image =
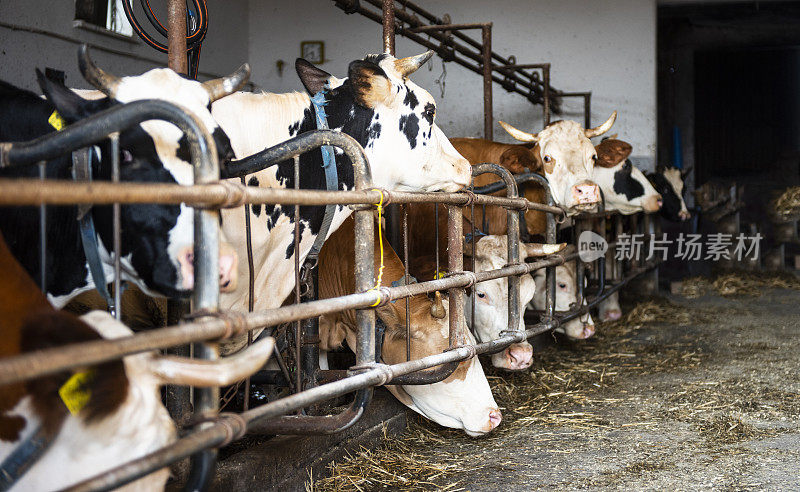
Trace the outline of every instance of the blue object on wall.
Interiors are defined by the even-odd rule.
[[[679,127],[676,124],[673,128],[673,142],[672,151],[673,151],[672,162],[673,166],[679,169],[683,169],[682,151],[681,136]]]

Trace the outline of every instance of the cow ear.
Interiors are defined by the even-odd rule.
[[[527,172],[540,172],[540,168],[535,160],[531,151],[521,146],[514,146],[503,152],[500,157],[499,164],[507,169],[514,174],[521,174]]]
[[[340,320],[330,318],[335,315],[327,316],[321,316],[319,321],[320,341],[320,349],[330,351],[342,347],[347,333],[347,326]]]
[[[325,89],[327,86],[332,75],[314,65],[308,61],[302,58],[297,58],[295,64],[296,71],[304,86],[309,93],[313,95]]]
[[[108,98],[104,98],[97,100],[88,100],[83,98],[65,86],[49,79],[37,68],[36,70],[37,80],[43,93],[65,120],[69,123],[73,123],[108,107]]]
[[[349,66],[348,75],[355,97],[357,103],[362,106],[367,108],[374,109],[378,104],[390,105],[392,93],[392,85],[382,68],[375,64],[361,60],[353,61]]]

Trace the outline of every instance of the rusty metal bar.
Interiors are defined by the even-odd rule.
[[[361,204],[378,203],[383,192],[384,198],[394,203],[418,203],[431,202],[462,206],[470,202],[470,196],[464,193],[418,192],[389,191],[375,188],[369,190],[333,191],[243,187],[237,183],[223,182],[186,186],[182,185],[102,182],[80,183],[64,180],[48,180],[45,184],[36,179],[11,179],[1,178],[0,183],[0,206],[9,205],[17,206],[46,204],[50,205],[91,204],[108,205],[117,202],[124,204],[184,204],[197,207],[216,207],[239,206],[245,203],[256,204],[313,205],[338,204]],[[477,195],[473,203],[480,205],[492,205],[515,209],[537,210],[558,215],[564,214],[562,208],[530,202],[524,199]]]
[[[492,34],[492,23],[487,23],[481,27],[482,37],[482,47],[483,94],[484,102],[484,138],[488,140],[493,140],[493,106],[492,83],[492,64],[491,60]]]
[[[384,52],[395,56],[395,13],[394,0],[383,0],[382,7],[383,44]]]
[[[582,97],[584,100],[584,128],[591,128],[591,94],[590,90],[589,92],[562,92],[558,93],[558,97],[562,98],[569,97]]]
[[[561,321],[554,320],[532,326],[525,331],[473,346],[466,346],[455,348],[442,354],[431,355],[421,359],[392,365],[377,364],[372,368],[342,380],[326,384],[244,412],[239,418],[223,416],[207,428],[191,434],[162,449],[140,458],[121,465],[116,468],[97,477],[91,478],[67,490],[74,492],[79,491],[102,490],[126,484],[202,449],[224,444],[231,435],[239,435],[259,428],[266,419],[276,417],[304,407],[360,389],[392,382],[396,377],[439,365],[468,359],[478,354],[496,352],[522,340],[556,328]],[[560,318],[564,321],[580,315],[601,300],[597,299],[581,309]],[[610,295],[628,282],[624,281],[606,290],[606,295]],[[643,269],[630,275],[626,281],[647,270]]]
[[[463,271],[463,216],[460,207],[447,205],[447,267],[450,274]],[[449,348],[455,347],[458,343],[457,336],[458,330],[464,326],[464,291],[463,286],[454,286],[448,290],[449,300]]]
[[[415,33],[423,32],[442,31],[458,30],[481,29],[487,26],[491,26],[491,22],[487,23],[473,23],[451,24],[444,24],[426,25],[407,29],[407,31]]]
[[[168,67],[180,74],[188,74],[187,44],[186,42],[187,26],[186,0],[168,0],[167,5],[168,37]]]

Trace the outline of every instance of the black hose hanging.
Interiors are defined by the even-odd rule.
[[[199,67],[201,46],[208,29],[208,12],[206,0],[191,0],[199,18],[193,26],[188,22],[189,31],[186,36],[189,71],[189,77],[196,79]],[[140,38],[152,48],[164,53],[168,53],[168,46],[155,39],[147,33],[135,17],[132,6],[132,0],[124,0],[122,3],[125,14],[133,29]],[[167,37],[167,30],[154,13],[148,0],[140,0],[141,5],[150,23],[157,32],[163,36]]]

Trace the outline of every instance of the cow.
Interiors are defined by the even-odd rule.
[[[138,76],[117,77],[95,66],[84,47],[79,53],[79,64],[84,77],[104,92],[105,98],[87,101],[62,85],[38,75],[46,99],[6,83],[0,83],[0,141],[11,142],[27,141],[50,133],[102,110],[140,99],[156,98],[176,103],[196,116],[214,137],[218,157],[222,162],[233,156],[228,138],[212,118],[207,106],[246,81],[250,70],[246,66],[228,77],[203,83],[186,79],[169,69],[155,69]],[[185,205],[156,205],[142,204],[121,206],[122,243],[121,260],[123,278],[137,285],[150,295],[187,297],[193,288],[193,210]],[[161,121],[148,121],[120,133],[120,181],[129,182],[193,184],[193,167],[189,161],[188,140],[175,125]],[[78,294],[96,288],[80,241],[77,207],[51,206],[47,208],[46,290],[49,300],[60,308]],[[28,272],[38,278],[40,269],[38,211],[31,207],[12,207],[0,213],[0,230],[6,235],[10,248]],[[111,206],[98,206],[89,209],[95,225],[105,281],[113,280],[112,215]],[[95,179],[111,180],[110,141],[98,143],[92,153],[92,173]],[[220,254],[220,285],[227,290],[235,289],[237,260],[231,250]],[[71,179],[72,158],[66,155],[47,162],[47,178]],[[0,169],[0,177],[38,177],[36,165],[19,168]]]
[[[604,140],[595,147],[598,157],[594,168],[593,179],[600,187],[603,193],[606,211],[617,211],[625,215],[629,215],[641,211],[648,213],[654,213],[661,209],[662,203],[662,195],[657,192],[650,182],[640,170],[634,166],[628,157],[632,151],[632,146],[628,143],[621,140],[608,138]]]
[[[566,120],[561,120],[551,123],[537,134],[522,131],[502,121],[498,122],[515,139],[525,142],[530,145],[513,147],[506,144],[479,139],[460,139],[451,142],[473,165],[484,162],[490,162],[503,165],[502,161],[517,162],[519,166],[544,175],[547,179],[555,203],[565,208],[570,215],[593,209],[600,200],[598,188],[592,180],[592,173],[596,157],[595,149],[589,138],[601,135],[610,129],[616,118],[616,110],[603,124],[595,128],[585,129],[577,122]],[[476,185],[484,184],[476,181]]]
[[[427,385],[388,385],[389,391],[409,408],[443,426],[463,430],[469,435],[475,437],[488,433],[499,425],[502,415],[494,399],[478,358],[474,357],[459,363],[455,371],[443,381]],[[319,259],[319,298],[328,298],[349,294],[355,290],[354,268],[353,219],[348,219],[324,244]],[[437,291],[434,302],[424,295],[410,297],[410,358],[415,359],[441,353],[449,347],[448,309]],[[381,359],[384,363],[393,364],[406,361],[405,300],[397,300],[375,309],[376,313],[386,326],[382,344]],[[345,339],[349,347],[355,347],[357,334],[354,310],[321,316],[320,323],[321,350],[330,350],[340,347]],[[385,239],[383,245],[383,281],[387,284],[403,280],[405,273],[403,263]],[[466,326],[459,326],[457,335],[458,345],[474,345],[475,341]],[[377,240],[374,244],[376,275],[380,267],[381,249]]]
[[[658,165],[655,173],[648,173],[646,176],[652,185],[663,198],[663,205],[660,212],[662,216],[671,221],[676,222],[681,222],[689,219],[691,215],[686,205],[684,198],[685,192],[684,179],[691,171],[691,167],[683,170],[670,166]]]
[[[315,112],[309,93],[323,98],[329,127],[351,136],[362,146],[369,161],[373,185],[394,190],[457,191],[471,181],[471,169],[468,162],[456,151],[435,123],[436,107],[431,95],[407,78],[432,56],[432,51],[421,55],[398,59],[388,54],[370,55],[350,63],[346,80],[337,78],[302,59],[296,60],[296,70],[308,93],[272,94],[238,93],[215,102],[211,113],[231,139],[232,147],[238,157],[245,157],[297,135],[317,128]],[[254,309],[261,310],[280,306],[294,286],[294,208],[277,205],[250,206],[255,289]],[[245,217],[241,209],[223,210],[223,230],[236,247],[240,259],[239,284],[248,283],[248,266],[246,259]],[[275,188],[291,188],[295,187],[293,161],[289,160],[245,177],[248,185]],[[325,210],[324,206],[302,206],[300,210],[300,262],[304,261],[320,230]],[[300,189],[327,189],[321,151],[317,150],[300,155]],[[338,190],[354,189],[353,165],[337,152]],[[248,289],[237,292],[222,295],[222,309],[248,311]],[[337,206],[329,232],[333,233],[351,212],[349,207]],[[243,339],[225,346],[224,351],[236,350],[244,344]]]
[[[409,273],[419,280],[428,280],[441,276],[442,271],[446,269],[446,245],[447,215],[444,210],[440,210],[438,226],[440,242],[435,244],[435,231],[436,226],[434,204],[408,204],[408,223],[413,225],[409,231]],[[508,330],[508,278],[499,278],[478,283],[468,291],[466,313],[467,321],[480,342],[487,342],[499,338],[502,331]],[[508,264],[506,235],[487,235],[472,237],[470,222],[463,217],[463,231],[470,239],[463,244],[464,262],[465,268],[471,268],[473,259],[476,272],[500,269]],[[494,367],[510,370],[521,370],[532,366],[533,347],[526,341],[511,345],[501,352],[492,354],[491,360]],[[566,245],[544,245],[529,243],[520,243],[520,260],[555,253]],[[520,289],[519,308],[521,314],[534,295],[535,286],[530,275],[520,275]],[[436,272],[435,252],[438,248],[442,266],[440,272]],[[526,329],[521,315],[518,330]],[[471,318],[473,302],[475,306],[475,319]]]
[[[576,280],[575,270],[576,266],[575,260],[556,267],[556,286],[555,311],[567,311],[573,309],[579,305],[577,297]],[[575,318],[558,327],[555,331],[562,333],[572,339],[587,339],[594,335],[595,327],[592,317],[588,314]],[[546,273],[544,268],[533,272],[537,292],[545,293]],[[545,309],[545,295],[539,295],[534,297],[531,304],[534,309],[541,310]],[[585,299],[580,301],[580,305],[586,305]]]
[[[227,385],[249,376],[266,362],[274,346],[274,339],[266,338],[229,360],[208,363],[150,352],[139,353],[91,367],[84,367],[22,382],[0,386],[0,486],[5,490],[11,486],[17,490],[60,490],[107,471],[125,462],[142,457],[177,440],[176,428],[161,400],[160,386],[167,384],[189,385],[199,387]],[[0,357],[9,357],[75,343],[129,337],[132,332],[106,312],[94,311],[79,317],[54,309],[40,289],[16,260],[0,235],[0,270],[5,274],[0,290]],[[169,468],[162,468],[118,490],[162,490],[169,475]],[[41,445],[42,451],[24,460],[25,453],[34,450]]]

